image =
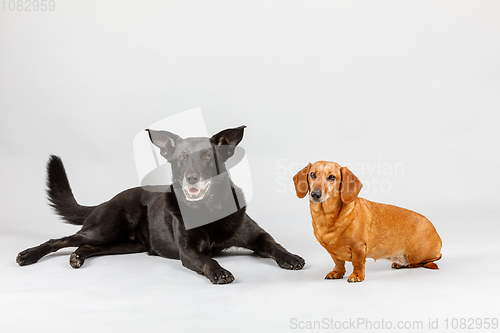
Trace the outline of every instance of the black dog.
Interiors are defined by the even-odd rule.
[[[214,284],[231,283],[235,279],[230,272],[220,266],[211,256],[229,247],[242,247],[252,250],[260,256],[274,259],[281,268],[299,270],[306,264],[302,258],[287,251],[244,212],[246,207],[242,192],[227,176],[225,161],[233,155],[236,147],[242,139],[245,126],[236,128],[224,130],[210,138],[182,138],[170,132],[147,130],[153,143],[172,166],[173,184],[168,186],[137,187],[121,192],[110,200],[97,206],[91,207],[79,205],[74,198],[60,157],[51,156],[47,168],[48,197],[57,213],[70,223],[83,226],[76,234],[59,239],[50,240],[38,246],[21,252],[17,258],[17,263],[22,266],[35,263],[44,256],[65,247],[78,247],[70,258],[70,266],[78,269],[88,257],[101,255],[145,252],[149,254],[180,260],[185,267],[205,276]]]

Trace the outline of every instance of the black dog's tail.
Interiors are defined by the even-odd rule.
[[[74,197],[61,159],[57,156],[51,155],[47,165],[47,194],[50,202],[50,206],[54,208],[57,214],[69,223],[77,225],[82,225],[85,220],[96,207],[82,206],[78,204]]]

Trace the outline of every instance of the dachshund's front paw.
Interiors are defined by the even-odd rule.
[[[349,276],[348,281],[349,283],[356,282],[361,282],[365,280],[364,272],[354,272]]]
[[[325,277],[325,279],[342,279],[345,273],[345,271],[341,272],[343,271],[332,270],[332,271],[328,273]]]

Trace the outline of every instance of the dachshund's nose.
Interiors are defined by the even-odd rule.
[[[190,174],[192,175],[188,175],[186,176],[186,180],[190,185],[195,184],[199,181],[199,177],[195,174]]]
[[[316,200],[320,199],[321,197],[321,191],[312,191],[311,193],[311,197]]]

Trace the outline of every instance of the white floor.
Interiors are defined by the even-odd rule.
[[[394,330],[400,325],[406,326],[405,331],[427,331],[438,326],[440,331],[456,326],[461,318],[478,320],[499,317],[499,275],[498,256],[500,249],[492,220],[482,219],[469,226],[465,221],[457,224],[457,218],[441,219],[438,229],[443,239],[443,259],[438,262],[440,269],[435,271],[426,269],[392,270],[388,261],[367,262],[366,279],[363,283],[349,284],[346,279],[330,281],[322,279],[334,266],[328,255],[316,242],[308,224],[299,230],[293,229],[272,230],[273,235],[290,250],[303,256],[308,263],[302,271],[288,271],[279,269],[272,260],[259,258],[244,251],[232,251],[218,258],[221,265],[231,271],[236,278],[235,282],[224,286],[211,285],[208,280],[182,267],[180,262],[141,254],[90,258],[80,270],[71,269],[68,262],[72,248],[50,255],[31,266],[20,267],[14,262],[18,252],[52,238],[70,234],[77,230],[74,226],[50,223],[52,230],[35,233],[3,230],[0,239],[2,332],[58,332],[69,330],[73,332],[188,332],[229,330],[235,332],[284,332],[301,330],[378,331]]]

